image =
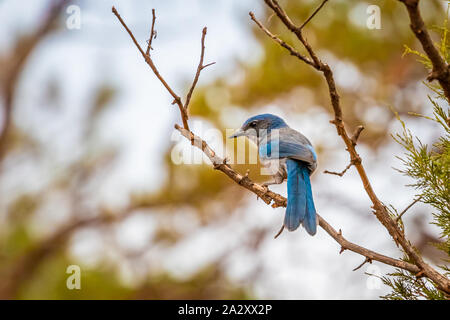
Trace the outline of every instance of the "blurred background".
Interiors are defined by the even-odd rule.
[[[250,10],[274,33],[296,46],[295,40],[258,0],[82,1],[41,0],[26,1],[1,0],[0,5],[0,207],[0,299],[375,299],[389,291],[374,275],[382,276],[393,269],[376,262],[351,271],[365,259],[349,251],[339,254],[340,246],[321,229],[312,238],[302,229],[273,238],[282,223],[285,208],[271,208],[206,163],[202,165],[175,164],[172,160],[173,151],[201,156],[172,126],[181,122],[173,100],[148,67],[111,10],[114,5],[144,48],[149,37],[152,7],[156,9],[157,21],[152,56],[161,73],[179,95],[185,96],[199,61],[201,29],[208,26],[205,62],[217,62],[203,71],[190,108],[190,128],[219,151],[225,143],[225,128],[237,128],[251,115],[267,112],[279,115],[310,139],[318,152],[319,166],[312,178],[313,191],[318,212],[350,241],[395,258],[402,256],[371,212],[369,200],[353,168],[342,177],[324,174],[323,170],[340,171],[349,163],[348,154],[333,125],[328,122],[332,116],[327,89],[320,75],[290,55],[263,34],[247,16]],[[431,120],[408,116],[408,112],[433,113],[426,96],[432,92],[422,83],[428,74],[412,55],[403,56],[404,45],[421,50],[409,29],[409,20],[403,6],[392,0],[367,1],[332,0],[305,28],[307,38],[334,71],[349,132],[362,123],[365,127],[358,148],[376,193],[384,203],[402,210],[414,199],[414,190],[406,186],[410,181],[398,172],[402,150],[389,135],[402,130],[391,109],[395,109],[424,144],[433,142],[440,133]],[[431,224],[431,208],[419,203],[404,216],[407,236],[431,264],[439,261],[439,252],[427,243],[438,237],[438,229]],[[423,17],[430,29],[443,23],[447,1],[421,1]],[[297,24],[304,20],[321,1],[280,1]],[[367,28],[367,7],[373,3],[381,8],[381,29]],[[70,264],[81,267],[81,289],[68,290],[66,283]],[[250,178],[264,182],[257,165],[234,165],[241,174],[250,169]],[[224,136],[207,136],[210,128],[220,129]],[[286,184],[270,188],[285,195]]]

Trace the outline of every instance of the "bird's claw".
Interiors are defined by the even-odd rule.
[[[266,189],[265,190],[262,195],[268,194],[266,193],[270,191],[268,187],[268,184],[264,183],[263,182],[262,187]],[[257,194],[257,201],[260,197],[259,194],[258,196]]]

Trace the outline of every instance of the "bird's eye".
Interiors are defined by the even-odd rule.
[[[254,128],[255,126],[256,128],[256,122],[254,121],[250,123],[250,127]]]

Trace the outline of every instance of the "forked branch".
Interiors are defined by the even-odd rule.
[[[203,65],[204,53],[205,47],[204,43],[207,30],[206,27],[203,30],[202,34],[200,62],[192,85],[184,104],[181,99],[174,91],[169,85],[159,72],[150,55],[150,52],[152,41],[155,35],[154,29],[156,18],[155,10],[153,8],[152,13],[153,17],[151,31],[146,52],[144,52],[132,32],[126,24],[114,6],[113,5],[112,11],[129,35],[135,45],[141,54],[148,65],[149,65],[153,72],[163,85],[173,98],[172,104],[177,104],[179,108],[184,128],[189,130],[188,119],[188,107],[191,97],[193,91],[198,81],[200,74],[201,70],[215,63],[210,63],[206,65]]]

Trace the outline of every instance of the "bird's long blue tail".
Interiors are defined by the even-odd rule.
[[[284,225],[289,231],[293,231],[298,228],[301,223],[310,235],[314,235],[316,232],[316,212],[313,199],[308,167],[305,163],[287,158],[286,164],[287,168],[287,190],[288,196],[287,207],[285,216]]]

